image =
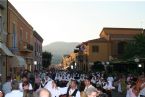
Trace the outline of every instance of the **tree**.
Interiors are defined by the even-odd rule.
[[[124,51],[123,58],[125,59],[137,57],[142,57],[140,58],[145,57],[145,35],[143,34],[139,34],[135,36],[134,39],[134,40],[127,44],[126,48],[125,49],[125,53]]]
[[[91,70],[96,72],[97,71],[104,71],[105,69],[101,62],[99,61],[94,62],[94,65],[91,66]]]
[[[48,68],[51,63],[52,58],[52,54],[49,52],[43,52],[42,55],[42,60],[43,66],[42,64],[43,68]]]

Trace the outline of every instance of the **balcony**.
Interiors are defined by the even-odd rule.
[[[26,42],[22,41],[21,43],[20,41],[20,51],[23,52],[29,52],[29,53],[33,52],[33,45],[30,44]]]

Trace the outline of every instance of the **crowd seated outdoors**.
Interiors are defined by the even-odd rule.
[[[16,75],[8,76],[6,82],[2,85],[2,89],[0,92],[0,97],[113,97],[112,95],[112,91],[117,91],[120,95],[122,94],[126,94],[126,97],[145,97],[145,77],[144,73],[141,74],[136,76],[132,74],[122,75],[124,74],[108,75],[104,72],[89,72],[89,74],[77,72],[64,71],[52,70],[48,70],[36,71],[32,73],[26,70],[18,73]]]

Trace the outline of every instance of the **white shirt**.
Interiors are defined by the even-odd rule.
[[[113,77],[109,77],[108,76],[107,81],[109,81],[113,82],[114,81]]]
[[[52,85],[52,81],[48,81],[46,85],[45,84],[44,88],[49,90],[50,88],[51,87],[52,87],[51,83]]]
[[[5,97],[23,97],[23,92],[22,92],[18,90],[12,90],[11,92],[6,94]]]
[[[23,87],[21,82],[19,85],[20,92],[21,91],[23,91]],[[33,90],[32,86],[29,82],[29,90]]]
[[[69,91],[69,95],[72,95],[75,90],[76,89],[70,89]],[[78,90],[75,97],[80,97],[80,91]]]
[[[61,96],[61,92],[58,87],[56,90],[56,88],[52,88],[50,89],[49,90],[51,94],[51,97],[59,97],[60,94]]]
[[[107,84],[106,82],[106,85],[102,88],[109,90],[114,89],[116,88],[112,86],[112,82],[110,81],[109,80]]]

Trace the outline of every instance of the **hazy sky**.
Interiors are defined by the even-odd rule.
[[[81,42],[96,38],[98,38],[101,31],[103,27],[135,27],[144,28],[145,26],[145,1],[112,1],[80,0],[9,0],[15,7],[20,13],[44,39],[43,45],[49,44],[49,43],[57,41],[74,42]]]

